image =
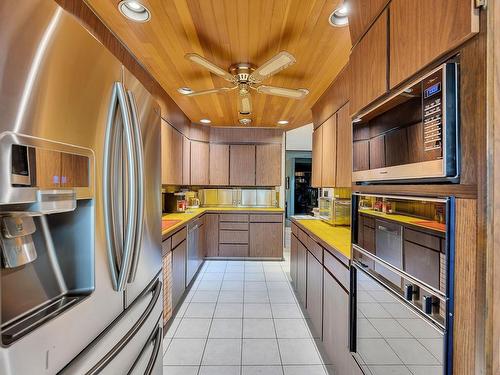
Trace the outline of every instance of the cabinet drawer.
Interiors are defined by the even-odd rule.
[[[367,226],[371,228],[375,228],[375,220],[374,218],[363,215],[362,214],[362,219],[364,227],[365,226]]]
[[[188,229],[184,228],[182,229],[171,236],[171,248],[173,249],[181,243],[182,241],[186,239],[187,235],[187,230]]]
[[[311,238],[312,237],[307,236],[305,244],[308,250],[309,251],[313,254],[320,263],[323,263],[323,248]]]
[[[291,227],[291,231],[298,239],[298,235],[300,228],[299,230],[298,226],[292,223]]]
[[[404,236],[405,240],[415,243],[419,245],[424,246],[437,251],[440,251],[440,245],[441,239],[440,237],[413,230],[404,227]]]
[[[248,245],[244,244],[220,244],[219,247],[219,256],[222,257],[247,257],[248,255],[249,249]]]
[[[307,246],[309,238],[309,236],[303,230],[299,229],[298,232],[298,237],[300,241],[305,245],[303,246]]]
[[[350,278],[349,269],[342,263],[331,254],[327,250],[324,253],[324,266],[342,285],[345,289],[349,291],[350,287]]]
[[[170,237],[163,241],[162,244],[162,256],[166,256],[171,250],[172,246],[172,238]]]
[[[219,217],[219,221],[222,222],[248,222],[248,214],[220,214]]]
[[[248,230],[249,226],[248,223],[244,222],[221,222],[219,226],[220,229],[223,230]]]
[[[280,215],[274,214],[253,214],[255,215],[250,215],[250,222],[257,222],[255,223],[262,222],[282,222],[282,219],[283,215],[279,214]]]
[[[219,243],[224,244],[224,243],[233,244],[248,244],[248,231],[236,231],[224,230],[220,230],[219,233]]]

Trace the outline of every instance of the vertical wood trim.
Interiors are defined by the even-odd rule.
[[[477,328],[475,324],[477,309],[476,299],[477,245],[477,225],[476,221],[477,209],[477,200],[457,199],[456,204],[455,243],[455,297],[454,304],[455,310],[453,340],[454,344],[453,359],[453,374],[475,374],[476,344]]]

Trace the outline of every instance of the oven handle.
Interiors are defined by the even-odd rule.
[[[442,291],[438,290],[431,286],[418,279],[417,279],[405,272],[400,270],[384,260],[379,258],[355,244],[352,244],[353,249],[359,252],[363,255],[380,264],[396,274],[401,277],[409,281],[424,290],[435,295],[439,299],[444,302],[447,300],[446,296]],[[358,263],[361,267],[361,263],[355,259],[353,261]]]

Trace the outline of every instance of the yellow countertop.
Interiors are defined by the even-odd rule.
[[[344,226],[333,226],[324,222],[321,220],[314,220],[300,219],[295,221],[297,222],[307,230],[323,241],[328,245],[342,254],[349,259],[351,259],[351,232],[350,227]]]
[[[423,228],[441,232],[445,232],[447,230],[435,226],[440,224],[435,221],[435,225],[432,225],[433,221],[427,220],[399,214],[389,214],[368,209],[360,209],[359,212],[368,215],[394,221],[400,222],[405,224],[409,224]],[[430,223],[431,225],[426,225],[423,223]]]
[[[203,214],[204,213],[231,212],[260,212],[283,213],[285,209],[281,208],[271,207],[270,208],[262,207],[200,207],[202,208],[190,209],[183,213],[170,213],[162,215],[162,219],[167,220],[180,220],[179,222],[168,228],[162,231],[162,238],[169,234],[173,232],[177,229],[185,225],[190,221]]]

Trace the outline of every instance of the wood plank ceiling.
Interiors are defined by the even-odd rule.
[[[118,0],[85,0],[93,10],[124,43],[194,123],[198,123],[201,118],[209,118],[215,126],[238,126],[238,115],[237,91],[187,98],[178,93],[177,88],[186,86],[198,90],[220,87],[231,87],[229,83],[185,59],[184,54],[191,52],[198,53],[223,68],[228,68],[232,63],[249,62],[258,66],[282,50],[287,50],[295,56],[297,63],[264,82],[268,85],[310,89],[309,95],[300,101],[252,92],[253,107],[252,126],[276,126],[278,120],[289,120],[288,129],[312,122],[310,109],[347,62],[351,45],[348,27],[339,28],[328,25],[328,17],[341,0],[140,0],[152,13],[152,19],[146,23],[135,23],[128,20],[118,12]]]

